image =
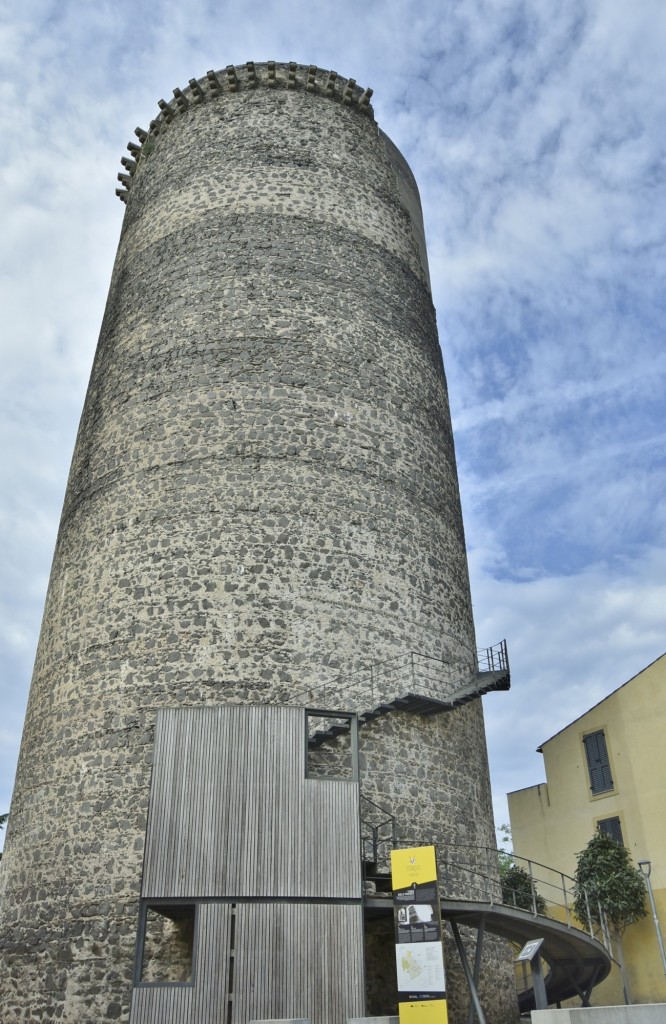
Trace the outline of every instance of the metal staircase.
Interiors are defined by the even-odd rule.
[[[562,882],[563,903],[549,916],[536,913],[536,891],[533,887],[532,910],[503,904],[497,849],[456,846],[437,836],[406,838],[399,836],[396,818],[386,809],[361,795],[361,853],[364,887],[364,913],[369,917],[392,914],[390,852],[392,848],[437,844],[443,881],[442,917],[450,923],[479,1022],[483,1024],[484,1018],[477,991],[480,957],[486,931],[521,945],[530,939],[543,937],[542,955],[548,966],[545,982],[549,1003],[578,995],[587,1006],[593,986],[609,975],[612,960],[610,951],[594,937],[591,923],[587,932],[573,924],[565,875],[545,869]],[[305,705],[310,713],[308,745],[312,750],[349,732],[354,713],[360,726],[395,710],[430,716],[452,710],[493,691],[510,689],[510,671],[505,640],[494,646],[478,652],[475,672],[462,686],[452,665],[413,652],[374,666],[364,673],[338,678],[333,683],[291,695],[291,702]],[[477,952],[473,969],[469,964],[459,932],[459,924],[477,930]],[[529,981],[518,995],[521,1012],[535,1006],[534,993]],[[552,884],[536,877],[530,864],[532,883]]]
[[[392,914],[390,852],[392,848],[435,844],[438,849],[442,917],[450,923],[473,1000],[484,1015],[478,1000],[479,956],[473,966],[468,963],[458,929],[463,925],[476,931],[477,950],[482,948],[485,934],[491,933],[506,939],[518,948],[531,939],[540,938],[544,940],[541,952],[547,966],[545,977],[546,996],[550,1004],[578,995],[583,1006],[588,1005],[593,987],[605,978],[611,970],[612,954],[602,930],[603,942],[596,940],[592,918],[585,923],[576,921],[571,912],[573,879],[552,868],[511,855],[512,862],[523,867],[531,882],[531,898],[523,892],[513,893],[502,887],[499,876],[499,860],[507,852],[489,848],[451,844],[440,836],[405,838],[399,836],[396,819],[387,809],[361,796],[361,855],[363,866],[365,914],[370,917]],[[530,975],[522,978],[518,993],[519,1010],[526,1012],[535,1007],[535,997]],[[537,892],[545,900],[546,914],[537,913]]]
[[[509,690],[510,674],[506,640],[495,645],[477,652],[476,672],[461,686],[451,665],[440,660],[413,652],[371,666],[369,670],[346,677],[340,677],[332,683],[302,691],[291,698],[293,702],[307,703],[311,707],[330,709],[336,707],[357,712],[359,726],[393,711],[405,711],[425,716],[431,716],[452,710],[493,691]],[[309,746],[313,748],[349,731],[349,721],[336,721],[332,713],[331,718],[312,732],[309,738]]]

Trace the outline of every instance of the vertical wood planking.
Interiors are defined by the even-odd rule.
[[[327,897],[356,897],[360,895],[361,880],[359,838],[359,811],[358,788],[356,782],[323,780],[306,780],[305,803],[306,816],[304,834],[310,838],[308,862],[304,874],[306,894]]]
[[[226,1020],[226,1008],[228,997],[228,971],[230,947],[230,923],[232,911],[229,904],[204,904],[199,907],[200,920],[197,976],[193,999],[193,1024],[220,1024]]]
[[[362,908],[353,905],[245,904],[238,907],[233,1024],[244,1024],[253,1019],[310,1018],[313,1024],[325,1024],[363,1015]]]
[[[194,986],[139,987],[133,993],[131,1024],[226,1024],[230,999],[233,1024],[245,1024],[252,1019],[307,1017],[315,1024],[338,1024],[364,1013],[363,957],[358,784],[347,779],[305,778],[305,711],[299,708],[272,705],[163,709],[158,713],[142,897],[212,901],[197,904]],[[232,901],[237,901],[233,982],[229,990]],[[355,899],[355,904],[287,902],[290,898]],[[247,897],[281,899],[286,902],[243,902]]]
[[[132,1024],[220,1024],[226,1020],[226,1008],[228,996],[228,966],[229,960],[231,907],[227,904],[201,904],[198,909],[196,948],[195,982],[193,986],[151,986],[135,988],[133,992],[130,1019]]]
[[[193,1021],[192,1014],[193,988],[163,986],[165,987],[156,987],[137,988],[133,989],[130,1018],[131,1024],[189,1024]]]
[[[360,898],[361,883],[358,829],[358,784],[349,780],[305,779],[303,709],[279,706],[163,709],[158,715],[143,891],[149,897],[311,896]]]

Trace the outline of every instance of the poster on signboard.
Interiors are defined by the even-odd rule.
[[[434,846],[392,850],[391,860],[395,929],[397,989],[400,997],[399,1010],[401,1024],[447,1024],[446,984],[442,944],[441,912],[435,850]]]
[[[448,1020],[447,999],[436,999],[438,1000],[399,1002],[399,1016],[400,1024],[447,1024]]]
[[[445,976],[442,953],[441,942],[429,942],[427,943],[401,943],[396,946],[398,992],[440,994],[445,993]]]

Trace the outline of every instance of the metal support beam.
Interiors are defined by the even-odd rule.
[[[474,986],[478,990],[481,962],[485,933],[485,918],[482,918],[477,929],[477,938],[475,954],[475,959],[473,975]],[[472,1003],[469,1008],[467,1024],[474,1024],[474,1019],[476,1015],[474,1004]]]
[[[581,1000],[581,1007],[590,1007],[590,997],[599,974],[600,969],[598,966],[593,972],[587,984],[584,988],[579,985],[573,973],[567,969],[566,974]]]
[[[473,975],[468,962],[458,927],[456,920],[451,920],[450,923],[456,945],[463,969],[468,985],[472,1002],[479,1024],[487,1024],[486,1019],[480,1001]]]
[[[537,951],[531,962],[533,990],[535,1001],[535,1007],[537,1010],[548,1009],[548,1000],[542,966],[541,953]]]

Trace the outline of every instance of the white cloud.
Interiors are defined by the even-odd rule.
[[[485,697],[486,721],[497,821],[509,821],[504,797],[507,792],[545,781],[541,756],[535,752],[539,745],[666,651],[666,550],[645,549],[633,558],[619,558],[614,565],[596,564],[577,574],[515,581],[498,578],[486,568],[484,552],[471,555],[472,580],[479,642],[493,642],[508,636],[512,678],[511,692]]]
[[[0,597],[3,730],[0,747],[0,812],[8,799],[23,707],[66,476],[123,212],[113,193],[120,158],[136,124],[146,125],[157,112],[157,99],[211,67],[270,58],[312,61],[373,87],[378,120],[408,157],[421,187],[459,454],[479,640],[509,639],[515,690],[486,699],[496,792],[540,781],[537,743],[662,652],[666,531],[663,508],[664,277],[666,210],[661,193],[666,157],[663,127],[666,102],[666,7],[658,0],[631,7],[620,0],[564,0],[541,8],[513,0],[353,4],[259,3],[247,9],[197,0],[190,4],[29,0],[13,8],[0,29],[0,223],[0,301],[3,312],[0,394],[0,529],[4,567]]]

